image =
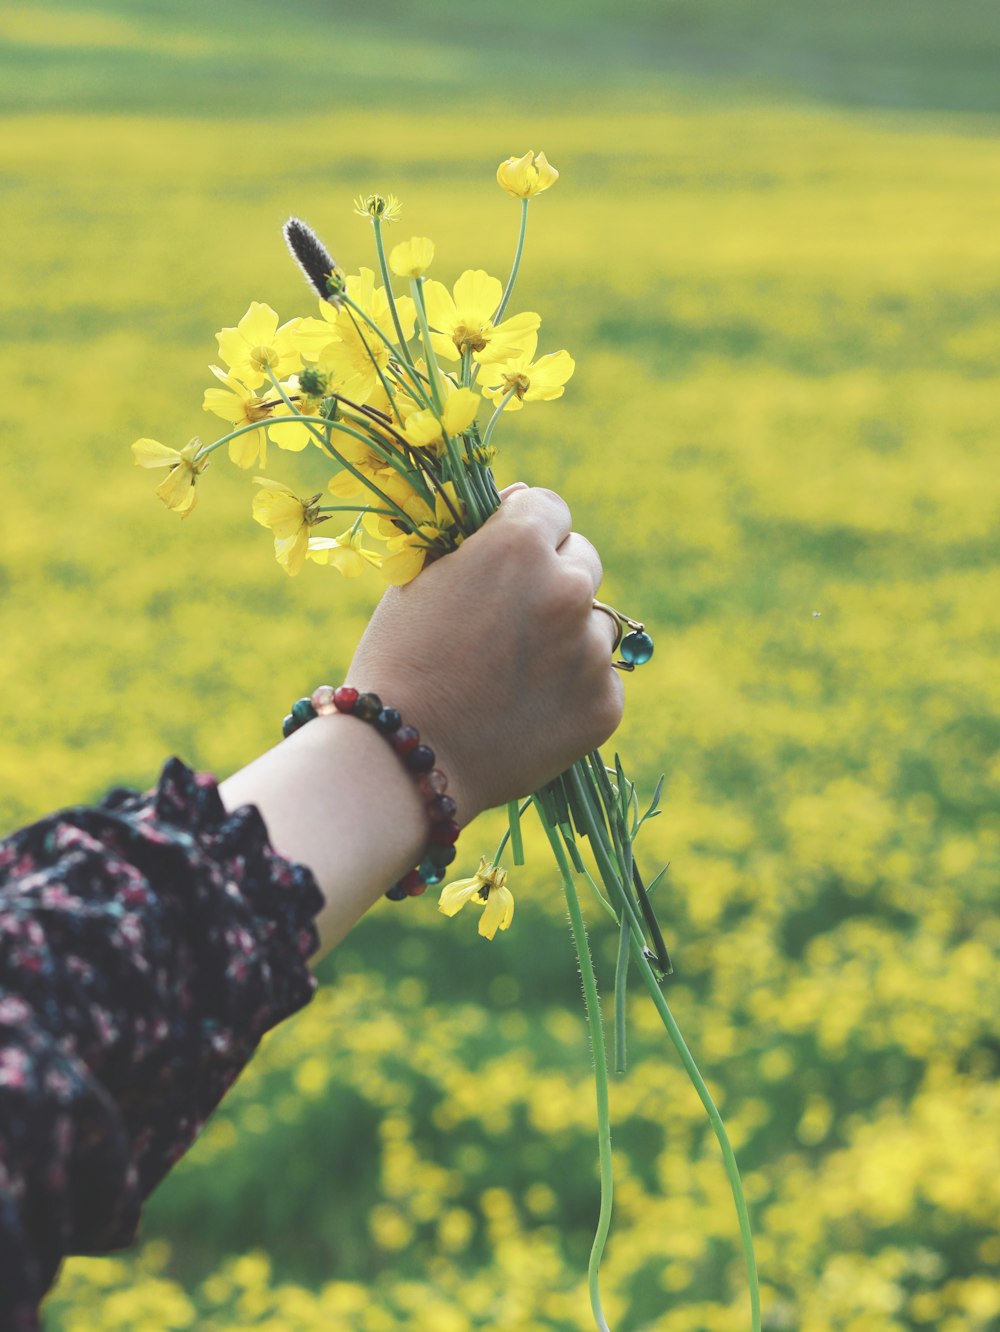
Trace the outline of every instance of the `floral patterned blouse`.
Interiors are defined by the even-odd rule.
[[[151,794],[116,789],[96,808],[68,808],[0,841],[0,1330],[22,1332],[40,1327],[38,1305],[66,1254],[91,1254],[128,1245],[134,1237],[144,1199],[191,1143],[268,1030],[308,1002],[316,984],[305,962],[319,944],[313,920],[323,901],[309,870],[284,860],[271,849],[261,815],[252,806],[227,814],[213,779],[170,759]]]

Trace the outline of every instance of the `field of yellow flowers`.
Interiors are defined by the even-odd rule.
[[[251,517],[248,479],[220,460],[201,478],[199,510],[183,525],[156,502],[128,447],[141,434],[179,446],[213,427],[200,407],[217,330],[264,300],[284,318],[316,311],[279,238],[290,212],[316,225],[348,272],[371,262],[370,233],[350,199],[373,188],[403,199],[398,237],[434,236],[443,281],[472,266],[506,275],[517,212],[493,181],[501,158],[544,148],[562,178],[533,210],[518,299],[578,361],[564,400],[530,406],[497,431],[499,477],[558,487],[606,560],[605,599],[646,620],[657,639],[654,661],[626,681],[630,707],[616,745],[647,790],[666,771],[664,814],[643,833],[650,869],[672,862],[657,903],[675,965],[667,996],[721,1106],[746,1176],[769,1332],[982,1332],[1000,1326],[1000,1072],[997,892],[1000,760],[996,627],[1000,126],[995,107],[974,108],[981,69],[906,83],[895,111],[800,95],[809,62],[789,66],[786,97],[739,96],[720,79],[661,78],[647,46],[634,69],[595,4],[582,5],[565,64],[531,50],[518,68],[510,34],[477,46],[447,4],[426,34],[319,23],[322,5],[293,0],[297,31],[229,0],[214,6],[106,4],[14,7],[0,16],[0,182],[4,203],[0,425],[6,484],[0,533],[0,814],[4,830],[118,784],[149,785],[168,753],[223,775],[274,741],[290,699],[344,669],[380,586],[313,567],[288,580]],[[584,1270],[597,1208],[595,1118],[585,1024],[562,898],[540,837],[526,826],[528,866],[510,876],[519,907],[513,928],[489,944],[426,900],[377,910],[323,966],[324,987],[307,1010],[274,1033],[184,1162],[150,1201],[135,1252],[69,1262],[46,1308],[49,1332],[150,1329],[569,1332],[590,1326]],[[630,1072],[612,1087],[617,1207],[603,1275],[606,1313],[618,1332],[741,1332],[750,1325],[732,1206],[714,1140],[652,1013],[635,1004]],[[616,936],[594,915],[592,943],[609,1019]],[[491,816],[461,839],[468,873],[500,830]],[[556,18],[517,3],[524,36],[554,41]],[[632,2],[622,13],[649,25],[650,7]]]

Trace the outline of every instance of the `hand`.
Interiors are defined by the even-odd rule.
[[[610,664],[615,625],[609,616],[591,607],[602,577],[600,557],[589,541],[571,530],[570,509],[555,492],[518,483],[503,491],[501,508],[454,552],[427,566],[411,584],[386,590],[350,663],[348,681],[355,687],[376,692],[386,705],[396,706],[435,751],[464,825],[482,810],[528,794],[608,739],[621,721],[624,703],[622,680]]]

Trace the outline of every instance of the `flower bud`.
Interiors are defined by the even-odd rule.
[[[549,164],[543,151],[535,156],[530,149],[522,158],[510,157],[500,164],[497,171],[497,181],[506,192],[516,199],[528,199],[549,188],[557,180],[559,172]]]

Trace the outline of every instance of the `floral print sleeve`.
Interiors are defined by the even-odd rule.
[[[213,780],[171,758],[152,794],[115,790],[97,807],[68,809],[0,841],[0,1329],[19,1332],[40,1327],[37,1306],[64,1255],[103,1252],[132,1242],[144,1199],[192,1142],[267,1030],[307,1003],[316,984],[305,962],[319,944],[313,920],[323,900],[311,873],[272,851],[261,816],[252,806],[227,814]]]

